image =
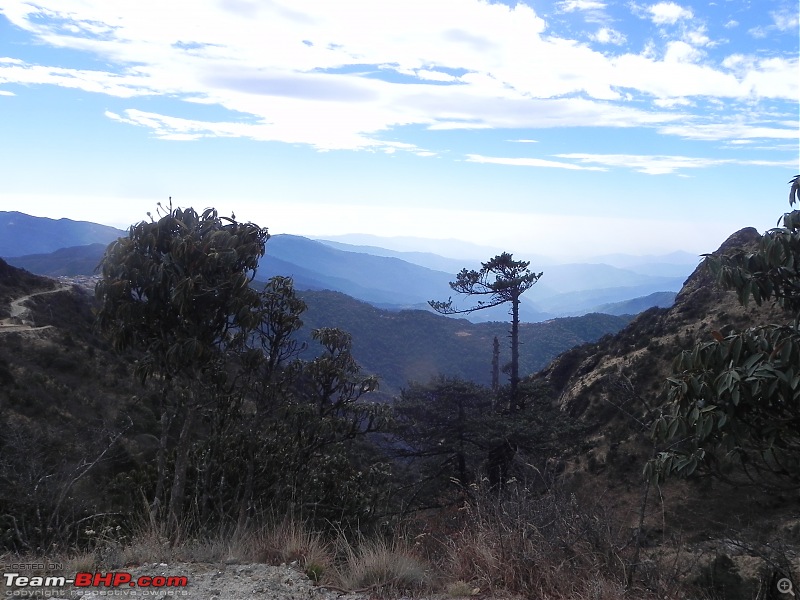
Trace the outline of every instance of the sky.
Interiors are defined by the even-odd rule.
[[[526,253],[554,256],[714,251],[728,235],[747,225],[766,231],[789,209],[787,181],[798,173],[800,81],[797,0],[638,1],[576,0],[506,2],[478,0],[110,0],[0,0],[0,208],[46,217],[85,220],[126,228],[171,198],[175,206],[210,207],[269,228],[270,232],[324,237],[352,233],[458,239],[504,249],[523,259]]]

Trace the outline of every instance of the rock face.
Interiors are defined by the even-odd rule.
[[[663,383],[671,369],[671,363],[681,350],[690,348],[698,340],[711,339],[711,332],[729,326],[742,327],[773,320],[783,313],[769,305],[741,307],[734,292],[717,287],[704,260],[690,276],[676,297],[674,305],[667,309],[654,308],[642,313],[617,334],[605,337],[598,342],[578,347],[560,356],[534,378],[547,381],[558,395],[561,408],[601,430],[610,420],[619,419],[624,412],[641,418],[648,407],[640,401],[648,399],[647,404],[653,406],[660,404]],[[726,253],[738,248],[755,248],[760,236],[754,228],[745,228],[731,235],[714,254]]]

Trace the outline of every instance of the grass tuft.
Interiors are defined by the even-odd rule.
[[[452,598],[456,598],[472,596],[477,594],[480,592],[480,588],[475,587],[469,583],[462,580],[457,580],[447,585],[446,590],[447,595]]]
[[[388,588],[398,590],[418,590],[430,584],[429,565],[419,557],[402,541],[368,540],[361,539],[355,547],[346,542],[340,542],[344,557],[344,562],[339,572],[339,580],[345,589],[361,589],[371,587]]]
[[[304,525],[294,520],[286,520],[265,532],[258,543],[260,549],[260,560],[272,564],[290,564],[294,563],[301,568],[312,581],[317,582],[322,581],[325,575],[330,572],[333,564],[333,554],[329,545],[324,540],[322,534],[310,530]]]

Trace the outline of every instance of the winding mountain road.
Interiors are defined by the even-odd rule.
[[[52,327],[52,325],[37,327],[29,323],[25,318],[30,309],[23,305],[32,297],[46,294],[50,294],[69,290],[71,286],[62,285],[54,289],[41,291],[22,296],[12,301],[10,305],[10,318],[0,319],[0,334],[14,332],[37,331],[47,329]]]

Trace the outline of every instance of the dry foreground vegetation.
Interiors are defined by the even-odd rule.
[[[348,334],[335,329],[317,329],[308,355],[293,336],[302,326],[303,305],[288,279],[276,278],[261,292],[246,285],[266,231],[207,213],[168,210],[157,220],[132,227],[130,237],[109,248],[96,300],[77,285],[68,289],[0,262],[0,556],[3,572],[32,577],[100,573],[187,577],[186,588],[64,587],[55,592],[4,575],[0,593],[10,596],[95,597],[127,594],[147,597],[325,599],[351,594],[372,597],[515,597],[561,599],[754,599],[787,598],[785,584],[797,581],[800,532],[797,498],[797,378],[793,372],[754,394],[734,385],[798,367],[793,289],[750,276],[750,296],[764,302],[747,304],[716,281],[741,277],[763,239],[752,229],[736,233],[719,252],[745,251],[714,276],[705,262],[687,281],[673,308],[647,310],[619,334],[573,349],[518,383],[523,402],[510,402],[508,388],[493,390],[452,377],[412,383],[390,404],[369,401],[376,384],[352,359]],[[672,361],[682,350],[691,350],[683,364],[706,350],[732,348],[743,329],[756,341],[776,331],[787,336],[771,347],[745,341],[725,365],[732,372],[742,362],[752,375],[703,381],[711,365],[673,372]],[[773,250],[773,263],[789,256]],[[697,403],[691,393],[705,389]]]

